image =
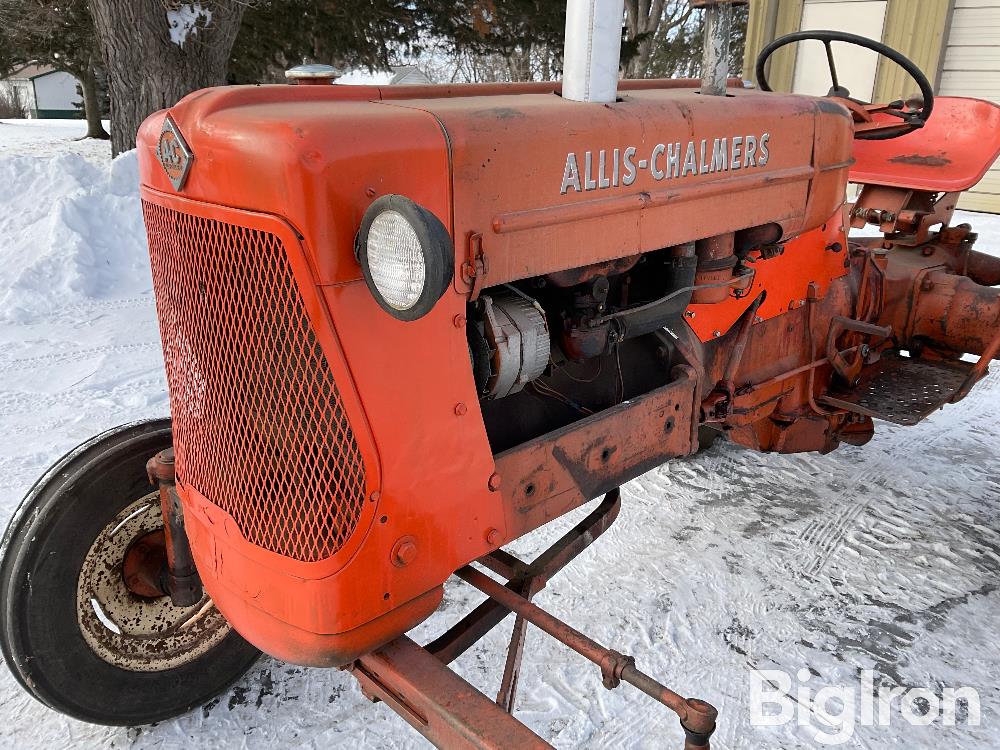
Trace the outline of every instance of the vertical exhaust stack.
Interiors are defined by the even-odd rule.
[[[568,0],[567,11],[563,83],[562,94],[564,98],[584,102],[612,102],[616,101],[622,28],[624,15],[624,0]]]
[[[701,95],[725,96],[729,74],[728,64],[730,53],[732,14],[732,5],[744,5],[746,0],[692,0],[692,7],[705,9],[702,72],[702,81],[700,91]]]

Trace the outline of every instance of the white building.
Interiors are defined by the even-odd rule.
[[[16,71],[5,79],[0,80],[0,85],[9,90],[17,91],[21,103],[25,106],[27,117],[48,119],[57,118],[79,118],[83,116],[83,110],[75,105],[82,101],[78,91],[78,81],[68,73],[55,70],[48,66],[28,65]]]

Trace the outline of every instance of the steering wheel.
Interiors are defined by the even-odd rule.
[[[759,88],[764,91],[771,92],[765,73],[766,63],[777,50],[790,44],[808,40],[822,41],[825,46],[832,86],[827,95],[839,99],[850,109],[855,121],[855,139],[880,140],[899,137],[923,126],[932,113],[934,100],[933,89],[928,79],[914,63],[902,54],[882,43],[855,34],[826,30],[794,32],[777,38],[763,49],[757,59],[755,72]],[[909,102],[897,101],[886,104],[874,104],[851,98],[849,91],[840,83],[831,45],[834,41],[843,42],[871,50],[895,62],[917,83],[921,93],[922,102]]]

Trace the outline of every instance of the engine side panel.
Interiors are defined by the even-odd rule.
[[[704,97],[689,90],[624,91],[619,102],[601,106],[566,101],[553,94],[398,102],[399,106],[422,108],[439,118],[451,144],[456,238],[461,262],[469,236],[479,233],[487,259],[486,286],[622,257],[771,222],[781,224],[785,239],[821,225],[841,205],[851,160],[852,124],[846,109],[828,101],[736,90],[728,97]],[[461,276],[456,274],[456,284],[466,289]]]

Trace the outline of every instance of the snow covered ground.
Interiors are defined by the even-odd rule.
[[[886,685],[928,688],[939,697],[945,688],[974,687],[981,700],[981,726],[968,726],[969,716],[960,711],[956,726],[911,726],[894,704],[888,727],[859,725],[845,748],[995,748],[1000,745],[1000,654],[995,643],[1000,617],[1000,376],[994,373],[965,400],[912,429],[880,424],[876,439],[864,448],[845,447],[831,455],[764,456],[720,443],[696,459],[669,464],[624,487],[624,508],[617,524],[538,598],[539,603],[607,645],[635,656],[640,667],[686,695],[703,697],[720,708],[720,725],[712,746],[729,750],[819,748],[825,721],[803,701],[802,724],[754,728],[749,713],[753,669],[781,669],[813,693],[825,686],[860,690],[865,668]],[[134,155],[109,163],[106,143],[74,142],[82,123],[8,122],[0,124],[0,405],[0,524],[6,521],[33,480],[64,451],[109,426],[169,412],[136,188]],[[298,668],[265,658],[231,692],[192,714],[148,728],[122,729],[86,725],[52,713],[21,692],[6,669],[0,669],[0,748],[258,748],[291,745],[312,748],[419,748],[427,745],[385,706],[366,702],[350,677],[337,671]],[[538,632],[530,631],[516,715],[558,748],[680,748],[676,718],[628,686],[606,692],[596,668]],[[509,624],[457,662],[458,672],[489,694],[497,689]],[[413,634],[424,643],[479,601],[467,586],[449,584],[444,607]],[[514,545],[514,552],[530,557],[587,512],[585,508]],[[1000,217],[961,215],[982,233],[981,245],[1000,252]]]

